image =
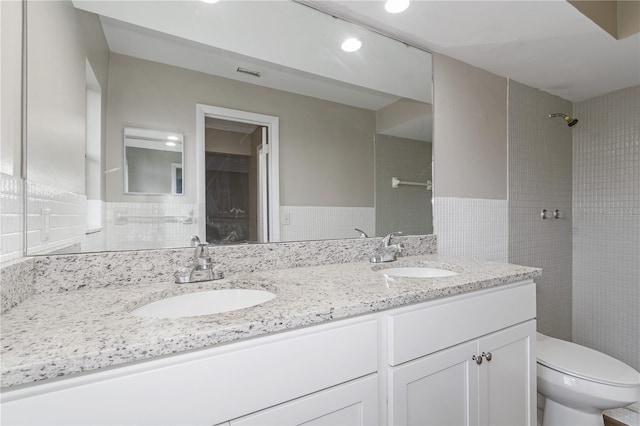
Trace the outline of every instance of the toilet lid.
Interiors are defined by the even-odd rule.
[[[640,385],[640,373],[628,365],[616,359],[598,351],[579,345],[537,333],[537,362],[552,369],[583,379],[605,384],[631,387]]]

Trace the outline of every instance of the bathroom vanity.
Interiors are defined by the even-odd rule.
[[[2,422],[9,424],[215,424],[243,425],[324,424],[349,425],[382,424],[535,424],[535,279],[540,270],[521,266],[427,256],[406,257],[392,266],[434,266],[457,272],[455,276],[439,278],[389,277],[379,270],[390,267],[366,262],[286,269],[242,274],[188,288],[168,283],[131,285],[123,288],[103,288],[32,297],[3,316],[3,330],[18,329],[3,336],[3,365]],[[177,293],[230,287],[267,289],[277,294],[275,299],[254,307],[220,314],[178,319],[139,318],[129,314],[136,306]],[[41,323],[35,310],[56,309],[49,325]]]

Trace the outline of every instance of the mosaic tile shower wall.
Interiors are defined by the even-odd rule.
[[[574,236],[573,249],[573,341],[609,354],[640,370],[640,265],[640,85],[574,104],[575,115],[581,120],[573,133],[574,165],[573,193]]]
[[[537,279],[537,310],[538,332],[571,341],[572,273],[572,216],[571,211],[572,189],[572,130],[562,118],[548,118],[549,113],[562,112],[571,116],[572,106],[570,102],[547,93],[510,80],[509,90],[509,262],[543,269],[543,276]],[[562,217],[543,220],[540,215],[542,208],[552,212],[556,209],[560,210]]]

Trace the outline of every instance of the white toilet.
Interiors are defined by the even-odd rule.
[[[542,426],[552,426],[603,425],[602,410],[622,407],[640,401],[640,373],[625,363],[602,353],[586,347],[537,333],[537,382],[538,390],[546,399]]]

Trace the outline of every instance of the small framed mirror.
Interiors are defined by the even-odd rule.
[[[156,130],[124,127],[124,194],[166,195],[184,195],[183,178],[184,173],[183,148],[184,138],[183,134]]]

